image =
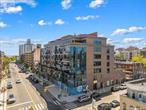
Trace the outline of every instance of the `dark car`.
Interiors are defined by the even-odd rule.
[[[116,100],[113,100],[110,104],[113,106],[111,107],[115,107],[113,108],[120,106],[120,102]]]
[[[83,95],[78,97],[78,102],[85,102],[90,100],[91,98],[91,97],[87,95]]]
[[[91,95],[91,98],[96,98],[100,96],[101,95],[97,92],[93,92]]]
[[[11,78],[11,75],[9,73],[8,78]]]
[[[103,103],[99,105],[98,105],[97,109],[100,110],[111,110],[112,107],[111,106],[109,103]]]

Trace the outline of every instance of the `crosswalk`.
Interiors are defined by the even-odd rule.
[[[33,108],[33,110],[47,110],[47,108],[41,103],[39,104],[31,105],[22,107],[17,110],[30,110],[28,109]]]

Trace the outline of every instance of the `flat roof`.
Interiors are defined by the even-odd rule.
[[[134,80],[127,83],[127,87],[130,89],[143,92],[146,92],[146,78],[141,79],[135,80]]]

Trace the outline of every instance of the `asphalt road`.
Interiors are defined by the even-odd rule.
[[[31,108],[32,106],[33,110],[48,110],[47,104],[44,99],[40,96],[39,92],[37,91],[35,87],[33,87],[31,83],[30,83],[28,79],[26,79],[27,75],[23,73],[19,73],[18,67],[14,64],[10,64],[10,68],[11,78],[8,78],[7,80],[12,82],[13,87],[12,89],[8,89],[7,91],[7,95],[11,94],[12,92],[16,98],[16,102],[12,104],[7,104],[7,110],[29,110],[30,106]],[[16,85],[16,80],[19,79],[21,80],[21,83],[17,84]]]
[[[66,109],[62,103],[58,101],[55,97],[48,92],[44,92],[43,89],[42,85],[39,84],[41,83],[37,83],[37,84],[30,80],[28,76],[29,76],[29,74],[23,73],[19,73],[19,69],[20,70],[16,64],[12,63],[11,62],[10,67],[11,78],[10,79],[9,77],[7,81],[11,81],[13,86],[13,88],[7,90],[7,95],[11,94],[12,92],[16,98],[16,102],[12,104],[7,104],[7,110],[29,110],[30,107],[33,107],[33,110],[66,110]],[[19,79],[21,80],[21,83],[17,84],[16,85],[16,80]]]

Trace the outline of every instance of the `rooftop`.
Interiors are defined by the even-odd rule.
[[[127,83],[127,87],[130,89],[138,91],[146,92],[146,79],[140,79],[132,81],[131,81]]]
[[[139,62],[135,62],[127,61],[115,61],[115,63],[122,64],[139,64]]]

